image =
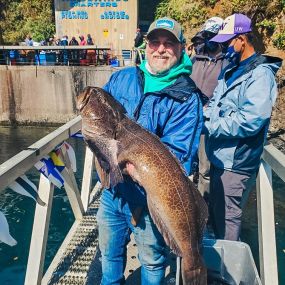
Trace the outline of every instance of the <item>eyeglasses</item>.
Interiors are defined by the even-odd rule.
[[[163,45],[165,49],[171,49],[175,47],[178,43],[179,42],[174,42],[169,40],[169,41],[162,42],[158,40],[154,40],[156,39],[147,41],[147,43],[151,49],[155,49],[155,50],[159,48],[161,44],[162,45]]]

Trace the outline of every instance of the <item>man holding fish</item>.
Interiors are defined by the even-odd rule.
[[[158,285],[164,283],[166,254],[166,244],[178,255],[182,256],[182,273],[184,284],[206,284],[206,269],[201,258],[199,245],[202,237],[202,230],[207,218],[207,208],[201,196],[193,186],[187,177],[191,172],[192,163],[198,147],[202,124],[202,106],[197,88],[190,78],[192,63],[184,49],[185,40],[180,24],[169,18],[160,18],[151,24],[147,33],[146,60],[138,67],[125,68],[113,74],[104,88],[120,105],[112,101],[107,93],[89,86],[80,96],[77,103],[83,119],[82,131],[86,141],[95,153],[98,167],[109,171],[110,176],[107,180],[102,172],[99,176],[107,190],[103,191],[97,217],[99,228],[99,244],[102,255],[102,278],[101,285],[124,284],[124,271],[126,263],[126,248],[132,231],[137,245],[141,264],[141,285]],[[105,117],[109,113],[120,118],[107,126],[104,134],[94,139],[93,126],[103,119],[112,122]],[[92,100],[98,104],[115,106],[112,110],[93,112],[92,108],[87,110],[88,105],[92,104]],[[125,123],[118,122],[119,127],[115,131],[111,130],[118,120]],[[115,134],[112,139],[106,138],[108,134]],[[135,156],[138,161],[131,162]],[[128,118],[126,120],[123,108]],[[131,152],[130,159],[126,158]]]

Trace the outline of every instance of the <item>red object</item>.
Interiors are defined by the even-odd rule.
[[[88,64],[88,60],[86,59],[81,59],[80,61],[80,65],[83,66],[89,65]]]

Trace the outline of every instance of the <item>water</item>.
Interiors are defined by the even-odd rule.
[[[35,207],[35,203],[33,200],[15,193],[7,189],[4,193],[0,194],[0,209],[5,212],[10,228],[11,234],[19,243],[14,247],[10,247],[0,242],[0,285],[20,285],[24,284],[25,273],[28,256]],[[74,217],[64,190],[55,189],[46,255],[45,266],[45,271],[74,221]],[[12,128],[4,127],[0,127],[0,163],[2,163],[23,149],[51,132],[55,128],[25,127]],[[285,197],[284,193],[285,189],[285,185],[279,178],[274,175],[273,179],[275,206],[276,229],[277,241],[277,249],[279,268],[279,285],[285,285],[285,275],[282,271],[285,265]],[[256,193],[253,191],[248,203],[244,217],[242,235],[242,240],[250,245],[257,265],[258,263],[258,245],[256,203]],[[81,171],[75,175],[80,186],[83,168],[84,148],[82,141],[78,139],[70,139],[69,141],[75,149],[78,167]],[[39,175],[36,170],[29,172],[29,177],[37,186]]]
[[[35,202],[29,198],[18,194],[7,188],[0,196],[0,210],[4,212],[9,224],[11,235],[17,240],[18,244],[14,248],[0,242],[0,285],[23,285],[24,281],[27,263],[35,209]],[[67,198],[65,191],[55,188],[47,246],[44,270],[46,270],[74,221],[74,216]],[[1,139],[0,146],[0,164],[54,130],[56,128],[26,127],[11,128],[7,127],[0,127],[0,135]],[[77,164],[79,171],[75,174],[79,186],[82,181],[82,176],[84,152],[84,147],[83,142],[79,139],[70,139],[68,142],[74,147],[77,157]],[[33,169],[27,175],[38,186],[39,174],[37,170]]]

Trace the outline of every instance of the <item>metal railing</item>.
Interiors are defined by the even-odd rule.
[[[278,271],[276,249],[275,223],[274,212],[274,204],[272,182],[272,169],[285,183],[285,155],[271,144],[265,146],[259,171],[256,183],[257,197],[258,227],[259,248],[260,264],[260,272],[262,284],[269,285],[278,285]]]
[[[78,65],[108,65],[111,58],[111,49],[107,47],[101,47],[93,45],[88,45],[84,46],[35,46],[37,47],[29,46],[0,46],[0,64],[9,65]]]
[[[276,251],[275,227],[273,194],[272,183],[272,169],[285,183],[285,155],[278,150],[272,145],[265,146],[257,181],[257,198],[258,220],[259,242],[260,266],[262,284],[267,285],[278,285],[278,272]],[[77,117],[29,147],[4,163],[0,167],[0,192],[4,190],[10,183],[33,167],[35,163],[50,152],[59,144],[81,129],[81,118]],[[44,207],[37,204],[36,207],[28,262],[25,281],[25,285],[33,285],[40,284],[43,278],[48,278],[43,276],[43,270],[52,203],[53,193],[54,187],[45,176],[41,175],[39,185],[39,194],[41,198],[46,204]],[[90,200],[91,183],[93,168],[93,153],[86,147],[85,161],[81,189],[81,195],[79,190],[67,156],[63,152],[61,155],[65,162],[66,167],[62,173],[65,180],[64,186],[75,217],[75,222],[66,239],[69,239],[74,227],[78,224],[87,208]],[[46,273],[50,274],[49,268]],[[55,258],[59,258],[57,253]]]
[[[70,46],[65,46],[0,46],[0,64],[5,65],[61,65],[74,66],[82,65],[80,66],[93,65],[112,65],[112,61],[120,61],[119,65],[133,65],[142,61],[144,57],[144,51],[136,48],[128,50],[125,49],[121,50],[112,50],[108,47],[102,47],[94,45],[76,46]]]

